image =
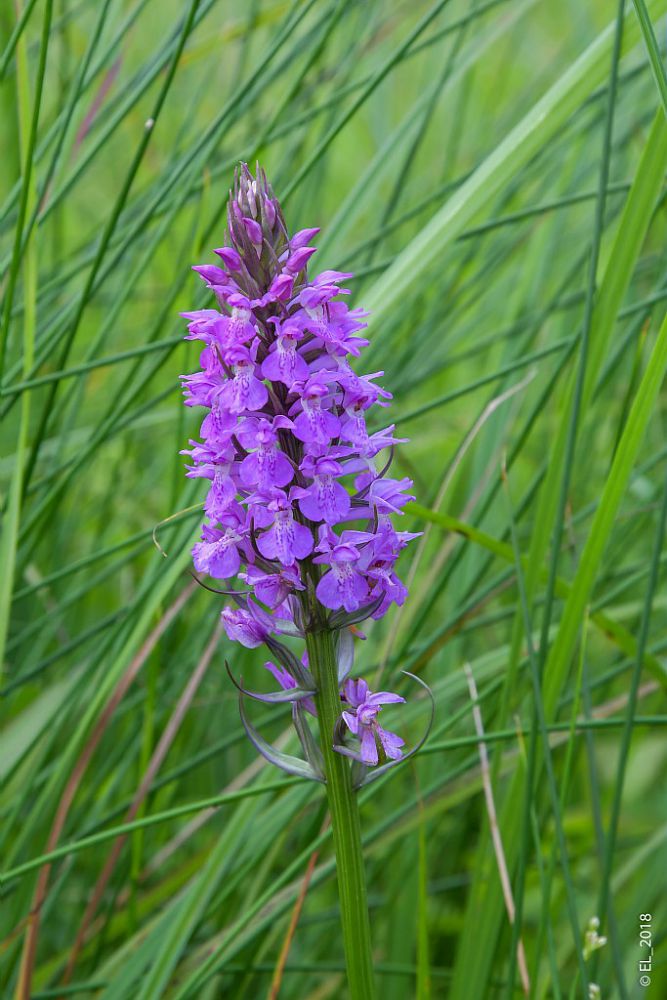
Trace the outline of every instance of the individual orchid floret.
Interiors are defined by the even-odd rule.
[[[350,294],[349,289],[339,287],[339,282],[352,277],[351,273],[330,270],[322,272],[308,285],[301,292],[298,297],[298,302],[309,312],[319,316],[316,310],[340,294]]]
[[[272,487],[284,488],[293,480],[295,472],[292,462],[280,448],[278,431],[292,426],[292,422],[285,416],[277,415],[272,421],[262,417],[246,417],[238,429],[237,438],[241,445],[250,452],[239,464],[240,480],[244,487],[268,490]]]
[[[319,227],[314,228],[309,228],[298,231],[290,238],[289,243],[290,249],[294,251],[303,247],[321,231]]]
[[[220,337],[220,330],[226,319],[217,309],[202,309],[181,313],[182,317],[189,320],[188,327],[188,334],[184,339],[189,340],[200,340],[207,344],[215,342]]]
[[[249,599],[247,610],[243,608],[236,609],[229,607],[224,608],[221,614],[222,623],[229,639],[238,642],[247,648],[255,648],[263,644],[272,633],[270,618],[267,623],[268,616],[261,612],[258,606]]]
[[[241,548],[248,534],[245,524],[246,517],[245,512],[237,503],[218,517],[219,528],[203,524],[202,541],[196,544],[193,549],[194,565],[198,572],[206,573],[217,579],[226,579],[237,575],[240,567],[242,557]]]
[[[298,488],[299,506],[302,513],[309,519],[315,522],[323,521],[330,525],[344,521],[349,513],[351,503],[349,494],[337,480],[345,472],[340,463],[330,456],[315,457],[307,454],[300,466],[300,470],[311,483],[306,489]]]
[[[256,513],[257,517],[256,524],[268,529],[257,538],[257,546],[262,556],[269,560],[278,560],[282,566],[290,567],[310,554],[313,548],[313,537],[311,529],[295,520],[294,500],[293,491],[289,495],[283,490],[274,488],[263,494],[258,494],[256,498],[259,502]]]
[[[361,556],[360,550],[354,543],[354,537],[361,533],[346,531],[340,537],[335,535],[328,526],[323,525],[320,529],[319,543],[316,548],[318,555],[313,558],[313,563],[327,565],[331,568],[322,576],[317,586],[316,595],[319,601],[326,607],[332,609],[344,608],[348,612],[354,611],[362,605],[368,597],[369,589],[367,581],[358,567]]]
[[[195,442],[191,442],[192,448],[181,453],[191,455],[194,464],[188,467],[186,475],[191,478],[206,478],[212,482],[204,504],[205,513],[211,521],[218,522],[235,503],[238,490],[238,466],[235,462],[234,450],[230,442],[214,447],[207,445],[199,445]]]
[[[393,479],[368,473],[360,476],[355,481],[355,485],[365,499],[371,515],[376,514],[379,521],[389,521],[390,515],[402,515],[402,508],[409,502],[414,500],[414,496],[406,491],[411,489],[413,485],[412,481],[407,477],[400,480]]]
[[[341,427],[339,417],[327,407],[326,401],[330,394],[330,389],[326,379],[319,372],[309,377],[299,393],[299,407],[301,411],[294,420],[294,434],[306,447],[306,451],[312,450],[313,445],[320,448],[329,446],[333,439],[339,435]]]
[[[342,718],[349,731],[359,740],[359,759],[366,765],[376,765],[379,759],[378,746],[386,757],[398,760],[402,755],[401,749],[405,742],[402,738],[380,726],[377,717],[382,708],[387,704],[402,703],[406,700],[397,694],[389,692],[371,693],[366,681],[360,678],[347,680],[344,685],[342,698],[348,707],[342,713]]]
[[[226,286],[229,280],[226,272],[220,267],[213,265],[196,265],[192,268],[202,278],[209,287]]]
[[[213,251],[219,256],[230,272],[241,271],[243,267],[243,263],[241,258],[237,251],[231,247],[222,247]]]
[[[236,346],[226,353],[225,360],[231,369],[232,377],[223,387],[220,392],[220,399],[231,414],[241,415],[245,412],[259,410],[264,406],[268,399],[268,391],[261,379],[257,377],[257,368],[250,352],[246,347]]]
[[[261,301],[261,304],[267,305],[272,302],[285,302],[290,299],[293,290],[294,282],[294,275],[284,273],[275,277],[271,283],[268,292]]]
[[[317,251],[315,247],[304,246],[298,248],[292,252],[284,263],[284,269],[293,275],[297,275],[299,271],[303,270],[311,256]]]
[[[298,682],[286,668],[277,666],[272,661],[266,661],[264,666],[273,676],[283,690],[290,691],[298,689]],[[315,704],[312,698],[308,697],[300,700],[300,703],[306,711],[313,716],[317,715]],[[304,654],[305,661],[304,665],[307,669],[307,654]]]
[[[305,361],[297,352],[297,348],[304,335],[303,331],[295,324],[288,323],[281,325],[275,323],[275,343],[262,365],[262,376],[272,381],[282,383],[290,389],[297,380],[306,380],[309,374],[309,370]]]
[[[277,572],[267,573],[255,565],[250,565],[245,572],[238,575],[252,588],[257,598],[269,608],[273,610],[284,604],[287,599],[298,591],[303,591],[305,587],[300,578],[298,567],[294,565],[280,568]]]

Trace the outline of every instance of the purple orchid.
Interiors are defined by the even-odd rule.
[[[202,535],[192,551],[196,569],[222,581],[238,576],[250,590],[231,592],[239,606],[221,612],[227,636],[247,647],[268,646],[272,657],[267,666],[283,690],[317,690],[306,663],[276,637],[304,638],[323,628],[332,632],[339,659],[337,685],[343,685],[344,725],[360,740],[362,762],[377,763],[379,745],[387,758],[399,759],[403,741],[379,727],[377,715],[383,705],[404,700],[387,692],[371,695],[364,681],[345,681],[353,665],[353,639],[346,626],[384,615],[392,604],[402,605],[408,592],[395,571],[401,550],[414,535],[394,530],[391,520],[410,499],[411,481],[386,477],[390,462],[375,457],[400,443],[392,425],[369,434],[366,420],[379,406],[388,406],[392,395],[377,383],[383,373],[359,374],[350,366],[369,342],[362,336],[367,313],[344,303],[348,273],[328,269],[310,280],[308,274],[318,228],[303,229],[290,237],[280,206],[261,171],[254,177],[243,164],[228,204],[226,245],[215,250],[218,262],[193,268],[213,295],[215,307],[187,311],[188,339],[200,342],[199,370],[182,378],[187,406],[205,408],[199,441],[189,442],[187,476],[209,481]],[[294,702],[294,722],[308,760],[322,779],[312,741],[301,710],[315,714],[315,701]]]

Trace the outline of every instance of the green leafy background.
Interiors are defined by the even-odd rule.
[[[197,429],[197,415],[182,407],[177,376],[198,363],[178,312],[208,303],[189,265],[208,261],[224,239],[224,206],[236,162],[260,159],[293,228],[322,226],[317,266],[354,270],[353,302],[371,309],[366,369],[383,371],[401,437],[394,469],[413,478],[416,497],[401,526],[424,533],[401,561],[411,598],[357,642],[357,669],[409,698],[390,720],[413,743],[428,719],[428,700],[401,670],[416,672],[434,692],[437,714],[429,742],[417,758],[360,793],[375,957],[383,1000],[514,997],[588,997],[588,982],[600,983],[603,999],[639,997],[640,914],[652,915],[652,996],[667,991],[665,672],[667,599],[664,583],[667,442],[662,381],[667,365],[665,202],[667,82],[662,63],[666,0],[548,4],[545,0],[339,0],[95,0],[18,0],[0,5],[0,415],[0,649],[2,653],[0,993],[6,997],[337,998],[346,996],[334,869],[322,789],[270,770],[244,738],[224,658],[250,686],[266,685],[261,653],[231,646],[218,629],[223,598],[195,586],[187,572],[200,515],[201,482],[184,480],[181,450]],[[268,739],[293,750],[287,709],[263,706],[252,717]],[[589,957],[583,935],[596,914],[609,941]],[[476,682],[486,756],[482,767],[469,676]],[[511,889],[510,914],[499,874],[505,870]]]

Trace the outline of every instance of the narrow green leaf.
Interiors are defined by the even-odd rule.
[[[648,53],[652,71],[661,100],[663,111],[667,115],[667,77],[662,56],[660,52],[651,21],[650,15],[644,0],[633,0],[634,7],[640,24],[641,30]]]
[[[18,111],[22,167],[22,194],[8,285],[6,289],[0,334],[0,378],[4,367],[4,355],[10,320],[13,293],[18,277],[23,222],[36,202],[36,189],[32,160],[39,118],[49,42],[53,0],[46,0],[44,11],[40,51],[33,104],[30,108],[27,42],[24,34],[20,35],[17,45]],[[18,437],[14,458],[14,467],[0,541],[0,658],[0,683],[2,678],[7,634],[14,582],[17,546],[20,524],[21,508],[29,445],[30,415],[30,403],[27,395],[22,398]],[[30,239],[24,256],[23,370],[25,375],[33,364],[36,325],[37,271],[37,248],[35,239]]]
[[[595,41],[482,163],[367,292],[365,305],[370,311],[369,326],[378,328],[393,312],[405,296],[413,293],[431,272],[430,268],[471,221],[555,134],[579,107],[588,95],[605,80],[614,36],[613,23]],[[639,25],[626,15],[624,30],[624,51],[628,50],[639,38]],[[654,15],[661,15],[667,7],[665,0],[650,0],[648,8]]]

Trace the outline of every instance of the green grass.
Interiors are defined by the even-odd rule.
[[[353,302],[370,308],[368,362],[395,396],[392,418],[411,441],[396,450],[394,467],[416,483],[404,526],[425,534],[402,558],[412,596],[358,642],[358,666],[409,698],[395,722],[410,742],[419,738],[429,705],[401,670],[415,671],[433,690],[437,712],[429,743],[413,761],[360,793],[376,969],[384,1000],[521,997],[520,940],[535,998],[587,997],[586,981],[599,982],[604,1000],[638,996],[639,912],[654,915],[653,996],[665,994],[664,925],[667,603],[665,586],[667,297],[665,0],[549,5],[540,0],[390,0],[256,0],[234,5],[215,0],[26,0],[0,6],[0,504],[1,824],[0,995],[10,997],[267,998],[313,852],[318,852],[281,981],[280,998],[344,997],[344,970],[331,839],[321,787],[272,772],[245,738],[224,658],[250,687],[261,685],[261,652],[232,647],[215,633],[222,598],[191,585],[188,569],[202,489],[183,477],[181,450],[198,423],[181,405],[177,377],[197,364],[178,312],[207,303],[189,265],[207,261],[224,239],[224,208],[235,162],[260,158],[294,228],[320,225],[321,266],[353,270]],[[508,919],[489,825],[465,664],[474,672],[490,761],[489,774],[518,921]],[[253,724],[291,753],[287,708],[253,711]],[[592,915],[599,914],[609,943],[585,963],[580,943]],[[161,759],[145,796],[135,796],[157,750]],[[165,753],[159,743],[176,711],[178,723]]]

